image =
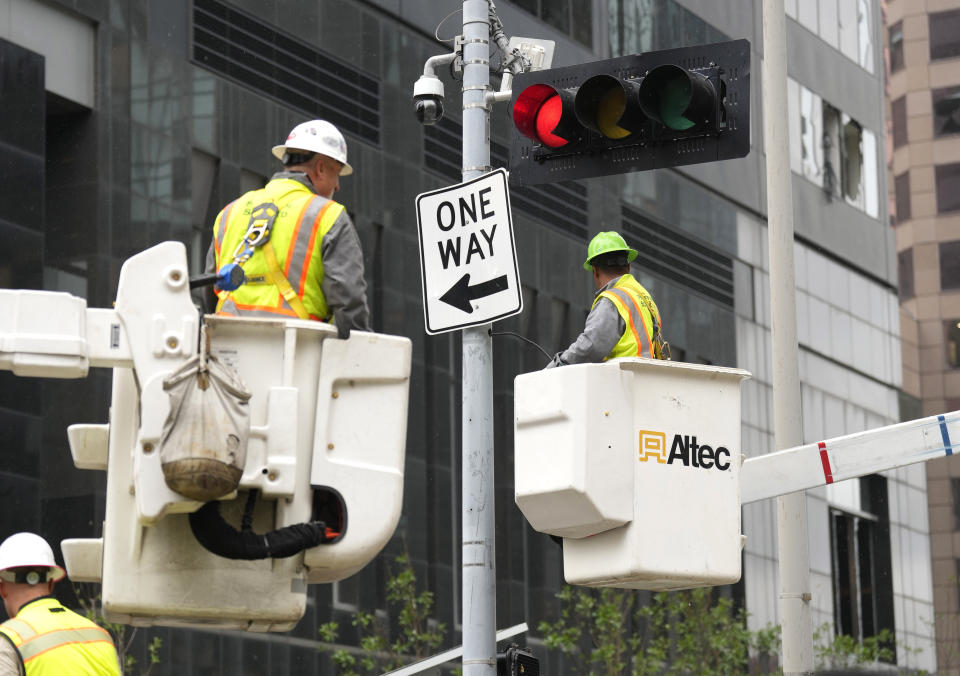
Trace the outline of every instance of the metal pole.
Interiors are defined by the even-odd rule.
[[[464,329],[462,333],[462,604],[463,676],[496,676],[495,602],[496,596],[494,518],[493,385],[490,324]],[[489,14],[487,0],[464,0],[463,5],[463,181],[475,178],[488,171],[490,162],[489,117],[485,96],[489,87]]]
[[[802,445],[801,407],[796,316],[793,215],[788,125],[785,18],[783,0],[763,0],[763,91],[767,186],[771,317],[772,321],[772,377],[775,445],[779,450]],[[782,664],[784,674],[811,674],[813,669],[812,628],[810,610],[808,535],[805,492],[797,492],[778,498],[778,552],[780,572],[780,610],[782,625]]]

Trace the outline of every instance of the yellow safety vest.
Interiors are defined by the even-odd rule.
[[[0,631],[7,635],[18,648],[24,663],[27,676],[60,676],[64,675],[117,676],[121,674],[116,651],[112,640],[108,632],[93,622],[66,608],[52,597],[41,597],[22,606],[16,617],[0,624]]]
[[[664,358],[660,353],[660,328],[661,322],[659,312],[652,298],[645,288],[637,282],[631,274],[625,274],[618,278],[613,287],[597,295],[594,301],[593,306],[602,298],[607,298],[612,302],[626,325],[625,331],[610,353],[604,360],[621,357],[631,357]]]
[[[248,281],[233,292],[218,291],[219,300],[216,311],[220,314],[266,316],[281,315],[327,321],[330,315],[322,290],[323,270],[321,251],[322,241],[344,209],[341,204],[317,195],[299,181],[287,178],[278,178],[270,181],[263,189],[248,192],[224,208],[217,217],[214,227],[214,244],[218,271],[224,264],[233,262],[235,254],[242,245],[252,220],[264,220],[264,212],[272,219],[268,244],[256,247],[252,256],[241,265]]]

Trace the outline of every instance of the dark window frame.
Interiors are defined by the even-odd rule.
[[[908,170],[894,177],[895,216],[897,224],[903,223],[911,218],[911,212],[912,206],[910,188],[910,172]]]
[[[913,258],[913,248],[909,248],[897,253],[898,261],[898,282],[899,298],[901,302],[915,297],[914,265]]]
[[[907,109],[906,104],[906,96],[902,96],[891,103],[891,113],[892,133],[893,145],[895,149],[908,143]]]
[[[931,61],[960,57],[960,9],[953,9],[929,14],[929,44]]]
[[[525,0],[514,3],[517,7],[530,14],[579,43],[591,48],[593,47],[593,18],[592,3],[588,0],[568,0],[564,3],[557,0]],[[559,17],[558,10],[562,13],[564,17]],[[584,22],[585,16],[589,19]]]
[[[960,318],[943,320],[945,354],[944,356],[947,367],[955,369],[960,368]],[[960,514],[955,513],[960,507],[956,500],[960,496],[955,488],[954,492],[955,502],[954,506],[955,514],[957,518],[955,530],[960,530]]]
[[[904,56],[903,20],[901,20],[889,27],[888,32],[888,43],[890,59],[890,72],[895,73],[905,67]]]
[[[866,638],[879,635],[884,629],[894,630],[892,570],[887,480],[878,474],[860,478],[861,510],[858,514],[833,507],[829,509],[830,519],[831,565],[833,571],[834,625],[835,633],[850,636],[861,643]]]
[[[954,522],[953,531],[960,531],[960,478],[951,478],[951,483],[953,502],[953,508]]]
[[[938,251],[940,275],[940,282],[941,290],[949,290],[960,289],[960,239],[938,242]]]
[[[937,212],[941,214],[954,212],[960,210],[960,163],[951,163],[935,165],[935,183],[937,206]]]
[[[933,132],[934,138],[952,135],[960,134],[960,86],[955,85],[948,87],[933,89],[931,93],[933,110]]]

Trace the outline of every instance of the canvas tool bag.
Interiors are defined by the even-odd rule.
[[[165,422],[159,449],[162,468],[168,488],[185,497],[204,502],[222,497],[237,489],[244,469],[249,431],[249,401],[251,394],[232,368],[221,362],[201,348],[200,353],[163,381],[163,387],[170,397],[170,412]]]

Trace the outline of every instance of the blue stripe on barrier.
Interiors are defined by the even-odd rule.
[[[952,446],[949,435],[944,416],[938,414],[937,418],[939,422],[940,429],[945,449],[947,457],[948,456],[953,454]]]

